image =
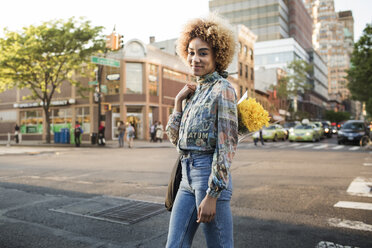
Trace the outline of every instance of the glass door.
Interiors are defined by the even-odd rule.
[[[120,113],[112,113],[112,139],[114,140],[118,140],[118,128],[120,125]]]

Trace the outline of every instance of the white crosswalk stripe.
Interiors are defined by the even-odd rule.
[[[304,145],[297,147],[295,147],[295,149],[299,149],[308,148],[314,146],[314,144],[306,144],[308,145]]]
[[[363,163],[363,166],[372,166],[372,163]]]
[[[313,149],[322,149],[328,147],[328,144],[324,144],[319,146],[313,147]]]
[[[355,150],[359,150],[361,148],[359,147],[352,147],[348,149],[354,151]]]
[[[343,201],[339,201],[333,206],[335,207],[342,208],[355,209],[368,210],[372,210],[372,203],[357,202]]]
[[[288,145],[288,147],[293,147],[300,146],[300,144],[296,143]]]
[[[331,148],[334,150],[336,150],[341,149],[345,147],[344,145],[338,145],[338,146]]]
[[[372,225],[369,225],[362,222],[358,221],[342,220],[337,218],[330,218],[329,220],[328,218],[328,223],[332,226],[337,227],[346,228],[358,230],[367,231],[372,231]]]

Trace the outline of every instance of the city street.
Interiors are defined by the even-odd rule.
[[[160,148],[137,145],[135,149],[107,147],[103,148],[41,147],[33,147],[33,153],[3,154],[0,158],[0,247],[165,247],[169,215],[162,206],[170,171],[177,156],[175,149],[165,142]],[[239,146],[232,168],[234,191],[232,202],[234,221],[235,247],[333,247],[329,244],[338,244],[347,247],[372,248],[372,192],[372,152],[353,148],[353,146],[338,147],[334,138],[315,143],[268,142],[262,147],[259,143],[256,148],[250,141]],[[134,204],[147,204],[153,208],[153,213],[130,223],[94,213],[122,206],[129,203]],[[205,241],[200,229],[192,247],[205,247]],[[12,149],[27,149],[23,147],[12,147]],[[0,150],[6,149],[1,145]]]

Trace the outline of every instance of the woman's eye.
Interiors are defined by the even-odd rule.
[[[194,52],[191,51],[190,50],[188,54],[190,55],[194,55]]]

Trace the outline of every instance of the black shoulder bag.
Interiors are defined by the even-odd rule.
[[[172,170],[168,185],[168,188],[166,194],[165,202],[165,206],[168,211],[171,211],[175,200],[176,196],[182,177],[182,172],[181,159],[182,155],[179,155],[177,160]]]

